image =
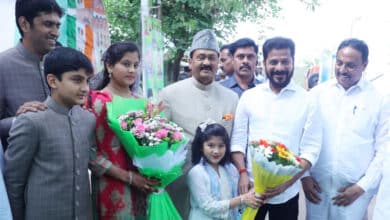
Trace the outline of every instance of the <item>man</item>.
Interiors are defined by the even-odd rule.
[[[251,186],[250,180],[251,172],[250,158],[246,155],[248,142],[256,140],[263,139],[280,142],[286,145],[295,155],[299,155],[302,159],[303,171],[299,173],[290,180],[275,188],[267,190],[262,196],[268,203],[260,207],[256,219],[264,219],[268,211],[270,220],[296,220],[298,217],[298,193],[300,188],[299,184],[296,180],[312,165],[316,162],[320,149],[320,144],[316,141],[321,138],[321,133],[320,126],[315,116],[316,106],[312,104],[305,90],[297,85],[291,80],[294,72],[294,63],[295,47],[294,43],[291,39],[280,37],[276,37],[267,40],[263,45],[264,69],[269,81],[247,91],[243,94],[238,103],[232,136],[232,159],[240,174],[239,181],[239,193],[243,194],[247,192]]]
[[[46,109],[46,105],[42,103],[49,94],[49,90],[45,81],[42,71],[42,59],[45,54],[56,47],[56,41],[59,35],[60,18],[63,14],[62,10],[55,0],[17,0],[15,4],[15,16],[18,29],[21,35],[21,40],[15,47],[4,51],[0,55],[0,134],[4,146],[6,144],[6,139],[15,116],[26,111],[34,111]]]
[[[231,44],[229,48],[230,52],[233,57],[233,64],[234,74],[228,79],[221,82],[222,85],[236,92],[240,97],[245,90],[255,87],[263,81],[256,79],[255,74],[257,61],[258,47],[252,39],[246,38],[242,38]]]
[[[192,77],[175,83],[163,89],[160,94],[160,98],[167,107],[166,114],[167,118],[176,123],[183,128],[188,137],[192,139],[195,134],[197,126],[208,119],[211,119],[218,123],[222,124],[230,134],[232,126],[232,121],[230,117],[226,117],[234,114],[238,100],[237,95],[232,91],[213,81],[218,68],[219,52],[218,44],[213,30],[205,29],[197,33],[193,39],[190,54],[189,65],[191,69]],[[184,175],[167,188],[175,205],[183,218],[186,219],[189,213],[189,195],[187,187],[185,175]],[[190,169],[190,150],[188,149],[185,168],[183,172],[184,174]]]
[[[227,43],[220,48],[220,60],[219,58],[220,64],[220,68],[222,71],[220,74],[220,80],[228,79],[229,78],[233,75],[234,71],[233,66],[233,58],[229,50],[229,46]]]
[[[369,49],[365,42],[358,39],[347,39],[340,44],[337,50],[335,69],[335,79],[317,86],[311,91],[318,101],[319,114],[317,116],[323,122],[323,132],[322,149],[317,163],[310,171],[311,176],[301,179],[307,200],[307,218],[315,220],[328,219],[338,219],[342,220],[353,219],[364,219],[367,208],[376,189],[375,179],[378,172],[377,164],[372,162],[377,156],[377,150],[389,143],[389,129],[388,121],[390,117],[390,106],[383,96],[374,89],[373,85],[362,76],[363,72],[367,66]]]

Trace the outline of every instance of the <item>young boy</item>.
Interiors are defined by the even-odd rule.
[[[90,152],[93,148],[95,139],[94,135],[95,119],[93,115],[80,107],[85,101],[89,91],[88,80],[93,72],[92,65],[86,56],[76,50],[68,48],[56,48],[47,54],[44,64],[44,72],[52,94],[44,101],[48,108],[43,111],[23,113],[17,117],[10,131],[9,146],[5,154],[5,180],[14,220],[25,219],[55,220],[86,219],[92,219],[92,210],[88,174],[88,164]]]

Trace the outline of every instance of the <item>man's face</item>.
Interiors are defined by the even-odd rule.
[[[264,61],[264,66],[266,74],[270,82],[271,88],[281,91],[279,90],[283,88],[288,85],[293,75],[294,66],[294,62],[291,53],[290,49],[273,49],[269,52],[267,57]]]
[[[234,73],[233,62],[233,58],[228,49],[226,48],[220,52],[220,67],[224,73],[225,75],[230,76]]]
[[[23,28],[24,34],[24,38],[32,48],[34,53],[35,53],[39,56],[43,56],[51,50],[55,48],[57,39],[59,35],[60,21],[60,16],[56,13],[41,13],[34,18],[32,24],[28,24],[27,26]]]
[[[257,54],[255,52],[254,48],[251,46],[248,47],[238,48],[235,52],[233,56],[233,64],[235,75],[236,73],[238,77],[248,78],[246,77],[253,77],[254,73],[256,69]]]
[[[363,62],[361,52],[351,47],[347,47],[340,49],[337,53],[335,68],[335,72],[336,78],[339,84],[342,85],[345,90],[347,90],[352,86],[358,83],[362,75],[362,73],[365,69],[367,65],[367,62]]]
[[[213,50],[202,49],[198,49],[193,52],[192,56],[193,57],[189,59],[189,64],[191,69],[192,75],[199,82],[205,85],[209,84],[214,80],[215,74],[218,68],[218,54],[217,52]]]

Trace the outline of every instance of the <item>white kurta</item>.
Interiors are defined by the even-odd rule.
[[[240,99],[237,108],[232,137],[232,152],[239,152],[246,153],[247,146],[247,142],[262,139],[266,139],[283,143],[295,154],[311,162],[311,164],[315,164],[320,151],[320,144],[317,140],[321,140],[321,131],[320,123],[315,116],[316,107],[304,89],[298,86],[292,81],[276,95],[270,88],[269,83],[262,84],[245,92]],[[299,180],[297,181],[283,193],[270,199],[267,203],[274,204],[280,204],[285,202],[294,197],[299,192],[300,186]],[[250,174],[251,172],[251,164],[249,158],[247,165]]]
[[[373,216],[373,220],[385,220],[390,219],[390,187],[389,189],[390,183],[390,160],[387,158],[390,158],[390,143],[383,148],[379,148],[382,150],[378,153],[378,156],[380,156],[379,162],[381,166],[381,170],[380,174],[381,180],[378,192],[376,198],[376,203],[374,209]]]
[[[318,206],[307,201],[307,207],[308,219],[316,220],[327,219],[362,219],[366,211],[368,205],[375,191],[375,186],[378,179],[379,168],[378,163],[371,163],[375,156],[377,149],[389,141],[388,126],[387,121],[390,115],[390,109],[384,97],[378,93],[368,81],[361,79],[357,84],[346,91],[334,80],[325,83],[316,87],[312,91],[318,99],[319,107],[320,111],[318,117],[321,118],[323,125],[323,140],[321,153],[317,163],[311,170],[311,175],[318,181],[322,191],[321,197],[322,201]],[[333,205],[332,197],[338,194],[338,189],[351,185],[356,183],[364,189],[365,193],[361,196],[352,204],[346,207],[340,207]]]
[[[212,193],[210,187],[210,179],[204,165],[198,164],[190,170],[188,174],[187,181],[190,192],[190,201],[191,207],[190,214],[188,220],[202,220],[225,219],[234,219],[232,212],[229,208],[229,202],[233,197],[228,175],[232,175],[229,173],[227,173],[225,169],[221,166],[218,167],[219,173],[219,179],[216,181],[219,181],[221,188],[221,200],[217,200],[213,198]],[[238,173],[236,176],[232,176],[231,178],[238,178]]]

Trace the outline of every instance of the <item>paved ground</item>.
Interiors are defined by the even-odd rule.
[[[300,210],[299,211],[299,215],[298,220],[305,220],[306,214],[305,202],[303,190],[302,192],[301,190],[300,195],[299,202],[299,206]],[[372,214],[373,208],[375,204],[375,200],[374,198],[370,205],[368,209],[368,220],[371,220],[372,218]],[[268,220],[268,219],[269,218],[265,219]]]

